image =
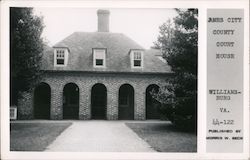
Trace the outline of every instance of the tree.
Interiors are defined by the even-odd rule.
[[[17,105],[17,101],[20,96],[22,92],[29,91],[31,87],[36,81],[41,73],[40,69],[41,63],[41,59],[44,45],[41,36],[44,27],[43,22],[43,18],[33,15],[33,8],[10,8],[10,67],[11,71],[10,75],[11,81],[10,83],[11,87],[11,96],[10,101],[11,105]]]
[[[173,123],[177,126],[182,128],[185,127],[196,129],[196,119],[197,101],[196,103],[197,95],[197,59],[198,49],[197,45],[198,37],[198,9],[190,9],[184,10],[176,9],[178,16],[174,17],[173,23],[169,20],[160,27],[160,34],[155,45],[156,48],[160,48],[162,50],[163,56],[171,67],[174,73],[173,77],[167,79],[167,83],[165,86],[161,87],[158,93],[152,93],[155,98],[163,104],[161,109]]]

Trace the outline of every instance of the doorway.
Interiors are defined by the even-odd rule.
[[[37,119],[50,119],[50,113],[51,95],[51,91],[50,86],[46,83],[41,83],[35,88],[34,95],[34,118]]]
[[[92,119],[106,119],[106,115],[107,97],[107,90],[105,86],[105,85],[98,83],[93,86],[91,92],[91,113]]]
[[[146,119],[159,119],[160,117],[159,110],[160,104],[161,103],[157,101],[157,100],[152,97],[151,92],[153,91],[158,92],[159,90],[159,86],[154,84],[150,85],[149,85],[146,90]]]
[[[79,115],[79,89],[77,85],[73,83],[69,83],[65,85],[63,92],[63,119],[78,119]]]
[[[134,118],[134,90],[132,86],[128,84],[125,84],[121,86],[119,90],[119,105],[118,118],[121,120],[133,120]]]

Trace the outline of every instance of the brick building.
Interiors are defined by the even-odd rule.
[[[135,42],[123,34],[109,32],[109,10],[97,10],[98,22],[98,32],[76,32],[66,38],[49,49],[45,51],[43,59],[43,68],[44,72],[43,77],[34,89],[29,93],[24,93],[23,98],[19,100],[18,109],[18,119],[105,119],[109,120],[126,119],[144,120],[147,119],[155,119],[159,118],[157,107],[160,104],[151,98],[150,91],[153,89],[157,90],[160,85],[164,83],[166,78],[171,75],[171,69],[162,58],[160,50],[152,49],[146,50]]]

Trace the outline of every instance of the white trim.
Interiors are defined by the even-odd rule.
[[[106,49],[102,49],[96,48],[97,49],[93,49],[93,67],[96,68],[106,68]],[[103,55],[104,53],[103,65],[96,65],[96,52],[94,52],[98,50],[99,51],[104,51],[104,52]]]
[[[131,50],[130,56],[131,64],[131,68],[143,68],[144,64],[143,66],[144,62],[144,54],[143,50]],[[135,61],[134,57],[134,53],[136,52],[140,52],[141,54],[141,66],[134,66],[134,59]]]
[[[54,67],[63,67],[67,66],[68,60],[68,55],[69,53],[67,48],[54,48]],[[64,52],[64,64],[57,64],[57,50],[63,50]]]

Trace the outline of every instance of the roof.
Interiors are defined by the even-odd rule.
[[[152,73],[170,73],[171,71],[170,67],[156,56],[157,55],[161,54],[159,50],[154,49],[146,50],[134,41],[128,37],[123,34],[119,33],[101,32],[75,32],[60,42],[54,45],[54,47],[67,47],[69,50],[68,64],[64,67],[54,67],[54,55],[53,48],[47,49],[44,54],[44,62],[43,69],[53,71],[70,71],[105,72],[129,72]],[[95,48],[104,48],[107,50],[106,61],[106,68],[93,68],[93,54],[91,50]],[[131,68],[129,51],[132,49],[139,49],[144,50],[144,67],[140,69],[138,68]]]

